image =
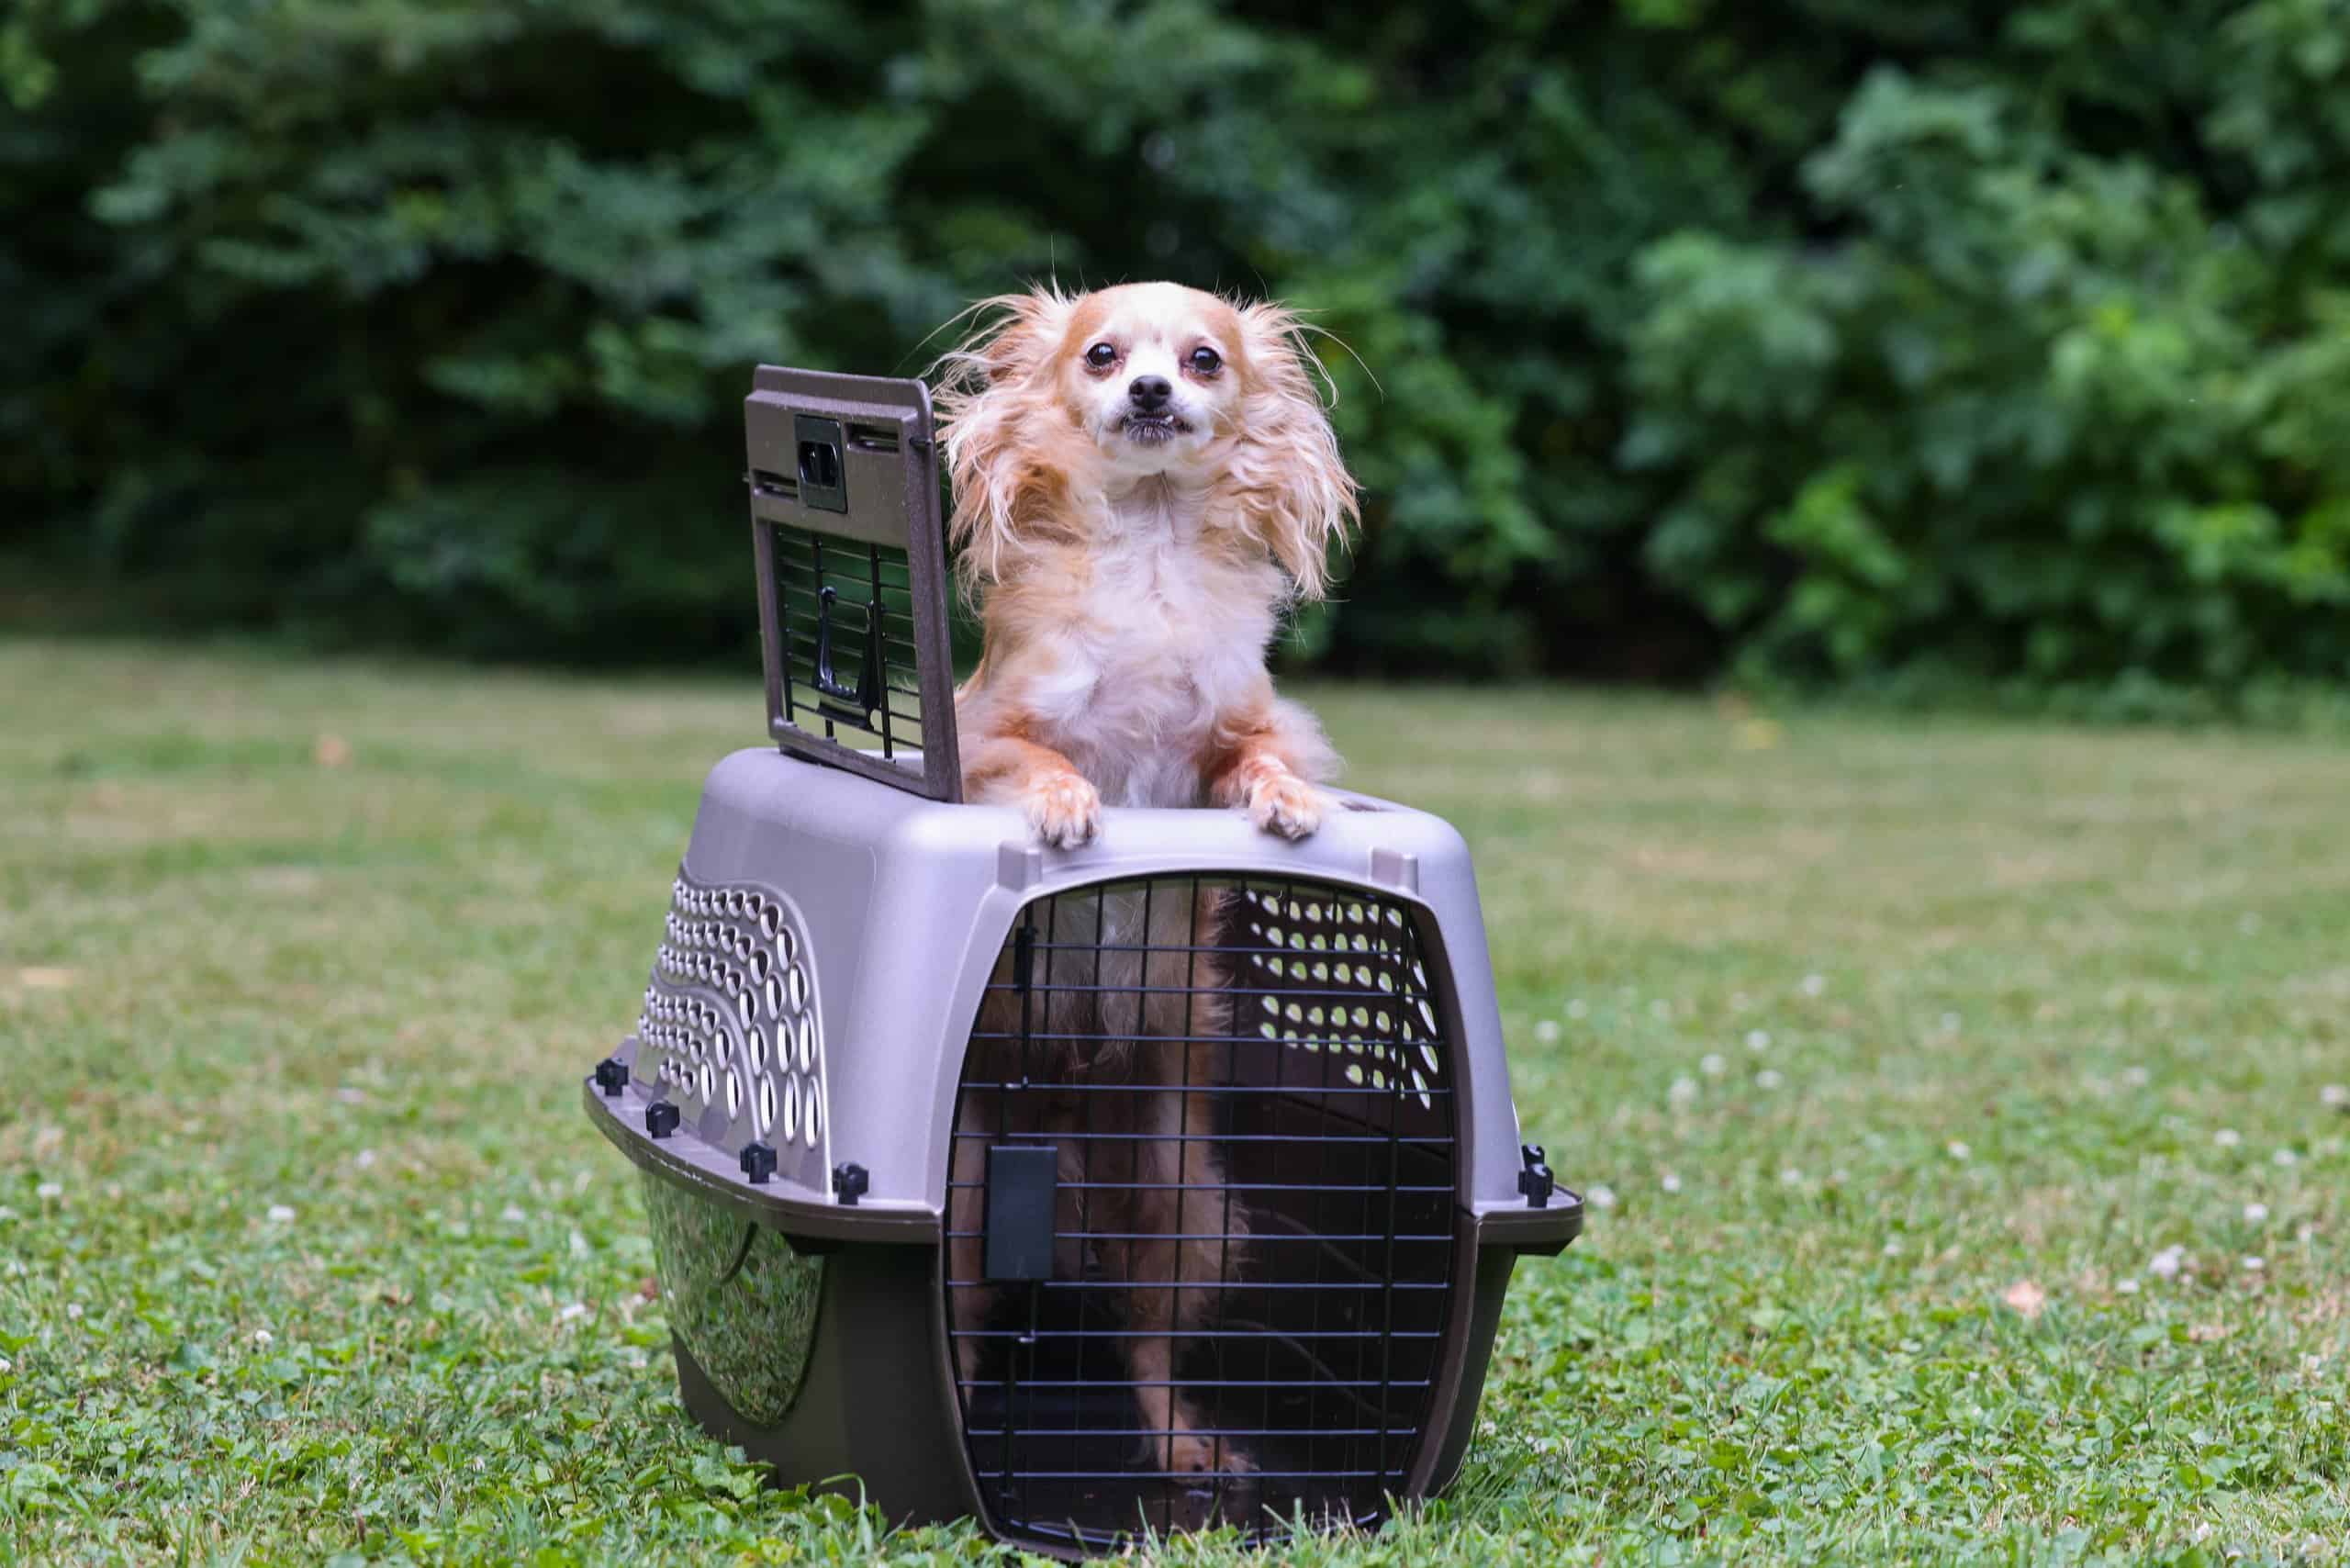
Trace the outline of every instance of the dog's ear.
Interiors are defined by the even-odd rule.
[[[955,497],[948,535],[958,552],[957,570],[970,592],[1000,578],[1005,554],[1020,547],[1025,533],[1052,520],[1067,480],[1046,456],[1050,434],[1043,403],[1049,398],[1049,369],[1075,300],[1047,284],[1023,294],[1003,295],[980,301],[966,312],[979,323],[969,336],[934,364],[941,434]]]
[[[1356,483],[1346,468],[1316,387],[1315,362],[1297,315],[1277,304],[1262,303],[1239,308],[1248,391],[1241,403],[1231,474],[1240,511],[1251,531],[1292,580],[1300,599],[1319,599],[1327,591],[1331,546],[1345,544],[1360,517]]]

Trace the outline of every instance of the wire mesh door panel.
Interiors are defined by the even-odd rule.
[[[976,1022],[961,1081],[949,1182],[946,1313],[971,1462],[998,1529],[1049,1544],[1100,1548],[1139,1529],[1195,1529],[1220,1520],[1267,1534],[1296,1523],[1376,1522],[1417,1459],[1451,1312],[1456,1101],[1438,994],[1411,910],[1374,895],[1326,884],[1199,876],[1132,880],[1061,892],[1027,906],[1004,946]],[[1009,1247],[1010,1215],[1027,1212],[1039,1228],[1034,1248]],[[1036,1192],[1005,1192],[1011,1170]]]

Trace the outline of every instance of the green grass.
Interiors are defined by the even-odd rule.
[[[2350,1536],[2350,1124],[2322,1090],[2350,1081],[2350,751],[2314,741],[1790,714],[1774,724],[1707,704],[1567,694],[1311,692],[1364,787],[1445,812],[1475,846],[1527,1130],[1595,1201],[1588,1235],[1560,1260],[1520,1266],[1468,1471],[1451,1497],[1376,1539],[1294,1548],[1301,1562],[2074,1559],[2333,1558]],[[758,734],[755,682],[618,683],[22,641],[0,653],[0,1560],[731,1561],[967,1560],[991,1551],[968,1527],[898,1534],[845,1503],[767,1489],[680,1415],[632,1178],[581,1119],[575,1081],[632,1017],[705,765]]]

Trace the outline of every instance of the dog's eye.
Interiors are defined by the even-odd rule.
[[[1114,346],[1105,341],[1092,345],[1087,350],[1084,357],[1088,364],[1098,369],[1106,368],[1113,363],[1117,357]]]
[[[1190,366],[1195,373],[1203,376],[1214,374],[1222,365],[1221,356],[1212,348],[1202,346],[1195,349],[1190,357]]]

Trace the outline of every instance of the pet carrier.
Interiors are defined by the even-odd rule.
[[[1518,1137],[1470,860],[1460,835],[1435,817],[1354,794],[1304,841],[1280,841],[1225,810],[1110,810],[1097,841],[1073,852],[1039,847],[1016,811],[958,803],[934,458],[923,385],[761,368],[745,411],[771,746],[729,756],[709,775],[635,1027],[585,1084],[597,1126],[640,1168],[685,1403],[701,1424],[797,1483],[851,1477],[893,1518],[979,1517],[1002,1538],[1066,1556],[1115,1548],[1134,1535],[1228,1522],[1253,1535],[1380,1520],[1393,1503],[1444,1485],[1467,1445],[1504,1291],[1519,1253],[1555,1253],[1579,1232],[1582,1206]]]

